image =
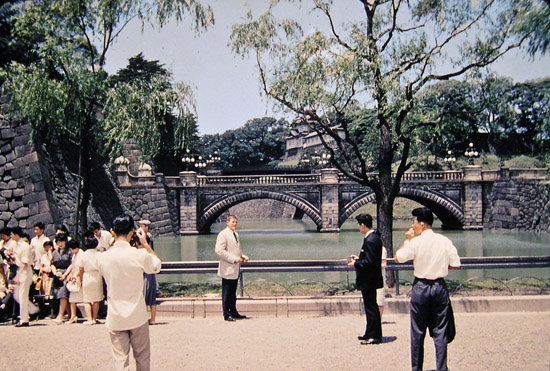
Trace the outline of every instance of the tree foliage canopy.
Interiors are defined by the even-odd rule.
[[[116,84],[112,88],[103,67],[109,50],[118,36],[130,21],[137,19],[162,26],[172,17],[179,21],[188,14],[197,32],[214,22],[211,9],[194,0],[128,0],[98,1],[58,0],[53,1],[32,1],[19,3],[12,21],[14,38],[39,41],[32,46],[36,59],[28,65],[12,62],[7,68],[6,88],[11,97],[11,108],[23,114],[31,124],[33,140],[47,142],[54,139],[72,143],[79,154],[78,174],[82,182],[82,198],[79,209],[84,227],[89,199],[89,184],[92,167],[91,161],[106,156],[113,160],[124,142],[131,139],[140,141],[147,156],[151,157],[159,153],[161,135],[162,119],[172,115],[179,121],[175,126],[178,140],[182,140],[180,124],[195,124],[194,118],[189,121],[192,104],[191,88],[182,84],[174,84],[173,89],[168,75],[152,75],[150,81],[136,81]]]
[[[422,90],[435,82],[466,76],[491,64],[509,51],[521,47],[533,34],[533,30],[520,33],[514,28],[515,0],[425,0],[407,1],[357,0],[357,8],[349,8],[350,13],[362,14],[355,23],[340,24],[331,10],[333,2],[329,0],[313,0],[313,10],[324,15],[326,31],[320,29],[305,35],[300,25],[292,20],[277,20],[270,9],[255,20],[250,13],[247,23],[234,25],[231,38],[234,52],[244,57],[252,53],[256,59],[263,91],[281,107],[300,115],[321,138],[330,137],[324,144],[331,153],[334,166],[352,179],[371,188],[376,193],[378,224],[385,245],[392,254],[391,229],[392,225],[393,203],[399,192],[399,184],[404,172],[410,167],[409,154],[421,128],[438,126],[443,116],[432,110],[424,110],[419,103]],[[356,123],[365,117],[361,138],[351,132],[350,123]],[[343,139],[334,128],[338,125],[346,133]],[[368,172],[376,165],[377,175],[372,177]],[[392,165],[396,161],[398,165],[396,173],[392,175]],[[373,145],[378,145],[374,150],[363,150]],[[357,114],[373,110],[370,115]],[[367,146],[361,139],[368,138]]]
[[[279,120],[269,117],[248,120],[243,127],[233,130],[229,130],[221,134],[211,135],[205,135],[202,137],[205,147],[204,155],[208,156],[217,153],[221,160],[220,166],[226,168],[235,168],[268,165],[272,165],[280,161],[284,155],[286,143],[285,139],[289,131],[289,124],[284,120]]]

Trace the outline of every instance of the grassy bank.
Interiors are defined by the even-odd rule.
[[[492,278],[481,278],[463,282],[448,280],[447,283],[452,296],[506,296],[529,295],[550,295],[550,279],[543,280],[530,277],[522,277],[510,280],[499,280]],[[249,282],[244,288],[244,297],[284,296],[340,296],[352,294],[357,294],[354,282],[334,282],[330,283],[305,281],[289,284],[259,280],[254,282]],[[165,297],[195,297],[220,296],[221,290],[221,284],[205,284],[165,283],[160,283],[159,287]],[[400,295],[407,295],[411,291],[411,282],[400,282]],[[394,287],[386,290],[387,296],[393,296],[395,292]]]

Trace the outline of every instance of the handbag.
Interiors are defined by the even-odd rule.
[[[80,280],[77,276],[74,276],[70,277],[66,284],[66,286],[69,292],[79,292],[81,288],[81,284]]]
[[[34,280],[35,284],[35,291],[36,289],[39,293],[41,291],[42,287],[42,276],[40,275],[36,275]]]

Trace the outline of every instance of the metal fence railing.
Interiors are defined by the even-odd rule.
[[[340,260],[266,260],[250,261],[241,265],[241,270],[243,274],[249,273],[270,272],[315,272],[338,271],[354,271],[347,266],[346,260],[342,259]],[[472,269],[497,269],[526,268],[541,268],[550,267],[550,256],[518,256],[514,257],[467,257],[461,258],[461,270]],[[184,261],[180,262],[163,262],[160,274],[190,274],[217,273],[218,261]],[[393,259],[388,259],[386,269],[392,271],[396,271],[396,283],[395,285],[396,295],[399,295],[399,271],[413,270],[413,266],[412,262],[400,264],[394,262]],[[242,279],[241,281],[241,294],[242,292]]]

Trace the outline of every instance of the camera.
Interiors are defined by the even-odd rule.
[[[140,240],[137,234],[137,230],[134,230],[134,232],[130,240],[130,245],[138,249],[141,244]]]

